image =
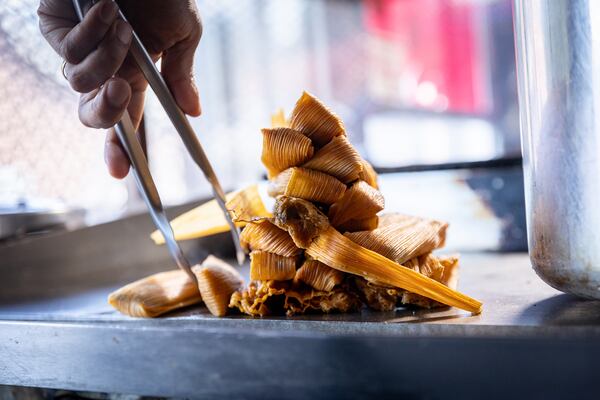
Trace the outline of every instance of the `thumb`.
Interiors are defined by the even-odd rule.
[[[164,52],[161,61],[161,71],[166,82],[173,94],[178,104],[185,113],[192,116],[199,116],[201,113],[201,109],[198,91],[194,80],[193,71],[194,56],[197,42],[191,41],[182,41]]]

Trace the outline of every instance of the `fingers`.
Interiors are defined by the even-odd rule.
[[[114,128],[110,128],[107,133],[105,145],[105,161],[110,175],[117,179],[121,179],[128,175],[130,165],[129,160],[115,132]],[[134,91],[129,102],[128,111],[133,123],[137,130],[143,113],[144,103],[144,90],[139,91]]]
[[[194,54],[200,38],[200,32],[198,35],[178,44],[164,52],[161,63],[161,71],[178,104],[187,115],[198,116],[201,114],[201,108],[198,91],[194,81],[193,72]]]
[[[115,129],[110,129],[107,133],[106,137],[104,154],[105,156],[105,162],[107,166],[109,174],[115,178],[121,179],[127,176],[130,166],[130,162],[126,155],[114,130]]]
[[[129,161],[112,127],[120,120],[126,108],[136,129],[140,122],[144,106],[144,94],[147,84],[144,78],[139,74],[128,77],[129,82],[121,77],[112,78],[100,89],[80,96],[79,119],[87,126],[95,128],[108,128],[105,145],[105,159],[110,175],[118,179],[124,178],[128,174],[129,168]]]
[[[99,87],[108,79],[116,73],[123,63],[127,54],[132,37],[132,30],[128,23],[121,20],[116,20],[111,26],[108,32],[96,49],[86,56],[84,60],[77,64],[67,63],[64,70],[67,78],[72,88],[81,93],[87,93]]]
[[[118,179],[122,179],[128,174],[130,166],[129,160],[113,128],[111,128],[107,133],[105,145],[105,162],[111,176]],[[144,103],[144,86],[141,91],[134,90],[129,101],[128,111],[133,123],[137,130],[143,113]],[[135,88],[135,83],[133,87]]]
[[[103,0],[92,7],[85,15],[84,19],[66,34],[60,42],[58,52],[68,63],[75,64],[79,63],[99,45],[113,24],[117,16],[117,6],[113,1]]]
[[[106,129],[113,126],[117,123],[128,106],[132,95],[130,85],[124,80],[120,78],[110,78],[101,89],[84,94],[80,97],[79,112],[79,118],[84,125],[94,128],[102,128]]]

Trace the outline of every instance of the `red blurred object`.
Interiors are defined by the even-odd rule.
[[[372,39],[386,50],[375,53],[374,64],[389,65],[386,69],[379,68],[374,72],[384,74],[378,77],[388,84],[378,84],[379,88],[384,87],[391,91],[383,96],[394,101],[400,100],[402,106],[414,106],[470,114],[483,114],[491,112],[492,102],[489,90],[489,69],[486,64],[487,56],[482,42],[486,37],[482,6],[472,1],[441,0],[363,0],[366,29]],[[389,63],[401,63],[395,67]]]

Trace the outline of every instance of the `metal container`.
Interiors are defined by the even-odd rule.
[[[533,268],[544,281],[559,290],[590,298],[600,299],[600,0],[514,0],[514,18],[522,141],[525,175],[525,184],[529,250]]]

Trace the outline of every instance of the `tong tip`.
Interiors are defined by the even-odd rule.
[[[236,255],[237,261],[239,266],[242,266],[244,264],[245,260],[245,254],[241,248],[237,248],[236,251]]]

